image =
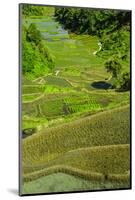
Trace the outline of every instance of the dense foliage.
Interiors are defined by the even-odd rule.
[[[22,7],[22,14],[27,16],[34,15],[42,15],[43,13],[43,7],[37,6],[33,6],[29,4],[23,4]]]
[[[97,53],[97,55],[102,57],[106,59],[105,66],[109,63],[108,59],[112,59],[114,60],[113,65],[113,69],[118,66],[118,62],[122,64],[120,75],[121,73],[121,78],[120,76],[116,75],[115,80],[114,87],[118,88],[122,88],[123,84],[122,80],[130,81],[126,80],[129,78],[130,52],[130,22],[131,14],[129,11],[109,10],[104,10],[73,8],[56,8],[55,13],[56,18],[59,22],[63,24],[65,28],[72,32],[79,34],[83,33],[91,35],[97,35],[99,38],[100,43],[102,48]],[[130,84],[124,84],[124,90],[129,90],[130,88]],[[124,76],[125,72],[129,76]],[[123,79],[122,77],[126,77]],[[114,64],[117,63],[116,65]],[[117,73],[117,68],[116,71]],[[125,71],[126,68],[126,72]]]
[[[47,15],[47,16],[53,13],[54,9],[52,8],[47,7],[43,6],[38,6],[30,4],[24,4],[20,5],[22,6],[22,12],[23,16],[29,17],[32,16],[41,16],[45,15],[43,16]]]
[[[56,8],[55,13],[55,15],[60,22],[63,23],[64,27],[69,29],[74,32],[79,33],[85,33],[92,34],[100,36],[104,33],[104,31],[108,32],[108,33],[116,30],[124,25],[129,23],[130,19],[130,12],[121,11],[111,10],[104,10],[88,9],[80,8],[82,9],[72,8]]]
[[[42,39],[42,37],[40,31],[37,29],[35,24],[30,24],[28,28],[25,26],[22,27],[22,68],[23,74],[28,75],[30,76],[28,77],[37,77],[43,75],[45,75],[48,71],[54,67],[54,65],[53,58],[48,49],[45,45]]]
[[[112,76],[115,78],[117,78],[120,72],[121,68],[121,64],[115,59],[111,59],[105,63],[105,66],[108,72],[112,72]]]

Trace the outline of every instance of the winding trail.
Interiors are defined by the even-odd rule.
[[[58,75],[60,71],[61,70],[57,70],[55,74],[57,77]]]
[[[102,43],[100,42],[98,42],[99,49],[98,50],[93,52],[93,55],[95,55],[99,52],[101,51],[102,47]]]

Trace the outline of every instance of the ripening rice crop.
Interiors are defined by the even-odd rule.
[[[38,173],[46,175],[47,171],[46,171],[49,167],[57,165],[62,165],[71,167],[79,169],[85,171],[89,169],[90,172],[115,174],[115,173],[120,174],[129,171],[129,146],[121,146],[121,144],[129,144],[130,140],[130,131],[129,108],[130,107],[126,106],[121,108],[103,112],[87,117],[65,124],[56,127],[45,129],[40,133],[34,135],[28,138],[24,139],[22,146],[23,160],[23,170],[24,174],[28,176],[28,181],[31,176],[33,177],[33,173],[36,173],[35,177],[38,177]],[[118,145],[118,147],[110,147],[107,145]],[[107,146],[105,147],[100,149],[101,146]],[[123,167],[119,166],[120,162]],[[43,169],[43,173],[39,171]],[[96,149],[96,145],[98,148]]]
[[[40,177],[54,173],[61,172],[81,177],[86,179],[95,180],[102,180],[106,179],[111,180],[127,181],[129,179],[129,175],[128,171],[130,167],[130,149],[128,144],[124,144],[122,145],[110,145],[86,148],[79,148],[81,149],[72,150],[59,157],[48,162],[44,164],[35,165],[35,168],[30,167],[31,166],[24,167],[24,174],[25,172],[24,179],[25,181],[29,181]],[[32,172],[30,172],[30,168],[31,168]]]

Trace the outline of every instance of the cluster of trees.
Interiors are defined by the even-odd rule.
[[[27,4],[22,4],[22,14],[26,16],[36,16],[39,15],[37,16],[43,15],[44,10],[42,6],[38,6]]]
[[[53,69],[54,65],[53,57],[46,46],[42,39],[41,33],[40,32],[37,28],[35,24],[32,23],[27,27],[23,25],[22,28],[22,70],[23,74],[29,76],[30,78],[37,77],[43,75],[47,73],[51,70]]]
[[[130,62],[130,22],[131,14],[129,11],[111,10],[103,10],[75,8],[56,8],[55,13],[56,19],[61,23],[62,23],[65,28],[72,32],[74,32],[77,34],[83,34],[81,33],[92,35],[97,35],[102,46],[101,50],[96,54],[102,57],[106,60],[105,65],[107,71],[112,73],[113,80],[113,87],[125,90],[130,90],[130,66],[129,68]],[[125,70],[126,67],[126,72]]]
[[[80,33],[85,33],[92,34],[96,35],[101,36],[105,30],[108,32],[116,30],[122,26],[124,24],[125,24],[129,23],[130,19],[130,12],[121,11],[113,10],[101,10],[82,8],[56,8],[55,11],[55,15],[58,20],[63,24],[65,28],[69,29],[73,32]]]
[[[22,7],[22,15],[26,17],[35,16],[48,16],[52,14],[53,12],[54,14],[54,8],[52,7],[39,6],[38,4],[38,6],[29,4],[23,4],[21,5]]]
[[[117,88],[121,91],[125,91],[130,90],[130,72],[128,71],[124,72],[122,69],[122,65],[121,64],[117,58],[110,58],[109,60],[105,62],[105,67],[108,73],[109,71],[112,75],[112,79],[114,80],[113,83],[113,88]]]

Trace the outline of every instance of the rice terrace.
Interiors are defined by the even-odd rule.
[[[120,10],[105,10],[82,8],[52,7],[24,4],[20,4],[22,56],[22,78],[21,83],[22,93],[21,97],[22,101],[22,123],[21,156],[22,169],[21,176],[21,194],[56,193],[62,192],[85,191],[112,189],[127,189],[131,187],[130,172],[130,84],[130,24],[131,12]]]

